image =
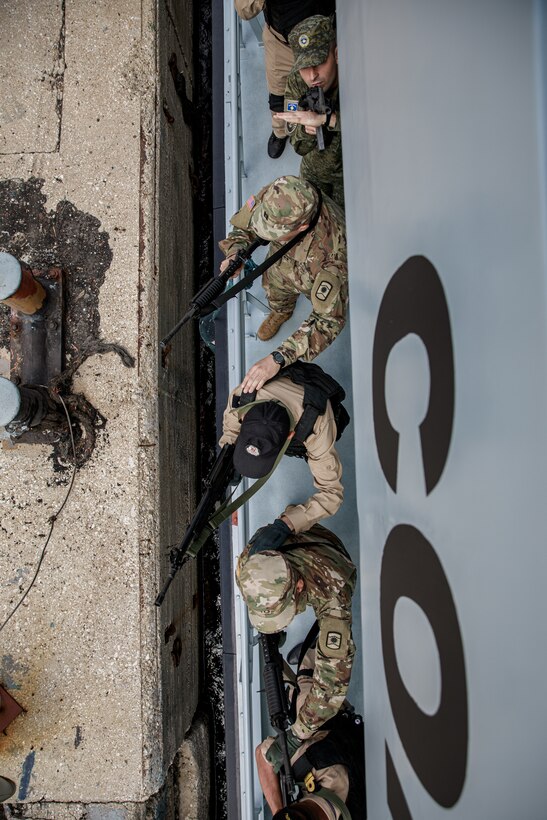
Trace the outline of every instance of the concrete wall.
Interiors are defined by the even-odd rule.
[[[151,0],[18,0],[0,7],[3,88],[0,106],[0,246],[35,266],[62,265],[67,277],[67,352],[72,355],[99,337],[122,344],[136,359],[136,367],[127,369],[116,355],[93,356],[79,369],[73,389],[83,392],[107,421],[91,458],[76,475],[72,493],[56,525],[37,581],[27,600],[0,634],[0,682],[25,709],[0,738],[0,773],[18,783],[16,817],[144,817],[146,800],[161,789],[167,771],[191,726],[199,694],[199,605],[195,567],[180,574],[160,612],[152,604],[167,570],[166,548],[175,542],[195,501],[195,385],[193,332],[183,332],[174,344],[167,371],[159,373],[157,339],[183,310],[193,289],[192,250],[191,130],[183,121],[167,62],[173,52],[192,92],[192,12],[190,0],[156,3]],[[0,623],[7,615],[30,581],[47,533],[49,517],[57,511],[67,491],[71,470],[53,469],[50,447],[21,445],[0,450]],[[7,370],[7,310],[1,313],[3,372]],[[154,801],[154,816],[167,816],[169,798]],[[182,763],[184,782],[196,781]],[[200,729],[200,749],[206,747],[206,733]]]

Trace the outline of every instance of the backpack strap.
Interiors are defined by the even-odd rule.
[[[316,618],[307,634],[302,644],[297,664],[296,682],[299,675],[311,676],[313,675],[313,670],[300,670],[301,665],[308,650],[314,643],[317,639],[319,632],[319,624]],[[297,710],[297,696],[299,688],[297,683],[297,688],[293,696],[290,704],[289,713],[291,723],[295,723]]]
[[[311,647],[317,639],[319,632],[319,623],[317,618],[309,630],[307,635],[302,644],[302,645],[297,665],[297,676],[300,671],[300,667],[307,652]]]

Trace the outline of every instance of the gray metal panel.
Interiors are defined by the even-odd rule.
[[[340,0],[338,11],[341,77],[344,99],[344,150],[349,246],[354,398],[361,420],[356,426],[357,486],[361,538],[367,761],[369,817],[388,817],[386,742],[397,774],[390,779],[392,816],[404,816],[404,799],[413,818],[440,818],[454,799],[453,818],[544,818],[547,798],[544,686],[547,664],[543,648],[547,606],[544,591],[547,568],[545,496],[547,491],[546,364],[545,3],[514,0],[451,3],[447,0]],[[446,463],[436,486],[426,495],[419,427],[426,411],[432,375],[423,343],[414,332],[395,345],[386,365],[385,397],[389,422],[400,432],[396,492],[388,484],[379,459],[388,441],[382,432],[375,437],[372,396],[374,334],[387,285],[406,259],[423,253],[437,269],[447,302],[453,347],[455,388],[454,421]],[[435,637],[424,613],[434,596],[432,563],[412,569],[412,577],[424,585],[420,608],[413,603],[410,582],[387,569],[385,542],[394,527],[411,524],[430,542],[442,566],[454,604],[463,646],[464,682],[456,696],[449,694],[459,670],[439,671],[455,643],[437,630]],[[390,619],[382,643],[380,606],[395,594],[399,600],[392,614],[396,664],[388,667]],[[447,718],[436,746],[425,738],[442,698]],[[460,753],[454,752],[454,740],[468,724],[469,736]],[[460,796],[453,772],[463,760],[465,780]],[[400,300],[393,324],[405,328],[405,305]],[[422,318],[431,325],[431,300],[423,300]],[[441,605],[438,624],[447,627]]]
[[[241,114],[240,125],[245,157],[239,204],[266,184],[282,174],[298,174],[300,159],[288,144],[281,159],[273,160],[268,157],[266,148],[271,126],[263,63],[263,52],[250,25],[244,22],[241,27],[241,48],[239,52],[239,77],[241,89]],[[235,385],[253,363],[270,351],[310,313],[310,302],[301,297],[292,320],[285,325],[277,338],[266,344],[256,339],[256,331],[267,310],[267,304],[262,286],[256,282],[251,291],[253,299],[242,298],[241,304],[228,306],[228,341],[231,385]],[[303,500],[314,491],[309,470],[304,462],[297,459],[284,459],[266,489],[251,499],[247,510],[239,513],[239,526],[232,529],[236,552],[258,527],[275,519],[290,502]],[[240,674],[249,676],[248,686],[250,699],[245,705],[244,725],[246,737],[240,737],[240,742],[248,745],[242,770],[251,760],[254,772],[254,747],[267,733],[272,733],[261,705],[260,689],[262,685],[258,661],[258,647],[252,644],[253,636],[243,637],[243,657],[240,663]],[[355,560],[359,562],[359,551],[356,502],[355,496],[353,424],[340,442],[339,451],[343,462],[345,495],[344,505],[336,516],[323,522],[341,537]],[[350,332],[347,326],[339,340],[318,358],[318,363],[342,383],[348,394],[346,405],[352,415],[351,363]],[[243,770],[242,781],[242,804],[254,807],[252,817],[269,817],[267,810],[263,814],[261,793],[256,776],[252,785],[253,795],[248,795],[250,784]],[[350,695],[358,710],[363,710],[362,656],[358,654],[353,674]],[[288,629],[287,648],[302,640],[313,620],[311,609]],[[359,651],[361,646],[360,595],[358,590],[354,602],[354,635]],[[239,167],[239,158],[228,148],[230,168]],[[234,145],[234,137],[232,133],[226,145]],[[246,623],[246,613],[244,608],[239,615]],[[240,342],[233,341],[239,335]]]

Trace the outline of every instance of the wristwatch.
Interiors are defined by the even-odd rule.
[[[275,362],[282,368],[285,366],[285,360],[283,356],[280,352],[276,350],[276,351],[272,352],[271,354]]]

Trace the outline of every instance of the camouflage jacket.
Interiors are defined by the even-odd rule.
[[[336,112],[336,121],[334,127],[324,128],[325,142],[325,149],[321,152],[317,146],[316,136],[306,133],[304,126],[300,125],[288,124],[287,128],[292,146],[297,153],[303,157],[300,170],[301,176],[316,184],[325,193],[333,198],[343,208],[343,167],[341,121],[339,106],[339,93],[337,88],[325,94],[331,101]],[[286,88],[284,110],[290,110],[289,103],[297,102],[309,89],[296,70],[289,74]],[[341,199],[334,193],[339,191]]]
[[[289,536],[281,550],[296,571],[304,581],[305,587],[299,602],[299,612],[303,612],[308,605],[312,607],[319,624],[319,633],[312,685],[299,710],[292,730],[301,738],[307,738],[338,712],[344,701],[349,685],[355,650],[351,629],[352,620],[351,601],[356,582],[356,569],[344,547],[334,534],[320,525],[316,525],[307,532]],[[239,557],[239,568],[244,564],[250,548],[249,544]]]
[[[331,344],[345,326],[348,297],[346,232],[344,212],[328,198],[324,197],[320,216],[315,228],[311,231],[264,274],[268,281],[268,295],[272,309],[276,308],[274,301],[276,291],[285,294],[290,290],[296,295],[303,294],[312,301],[312,312],[296,331],[277,348],[288,364],[300,359],[311,361]],[[247,202],[230,220],[235,229],[218,244],[225,255],[229,256],[248,246],[257,237],[249,226],[252,209],[261,198],[267,188],[263,188],[255,197],[251,197]],[[270,244],[268,255],[272,254],[282,246],[273,240]]]

